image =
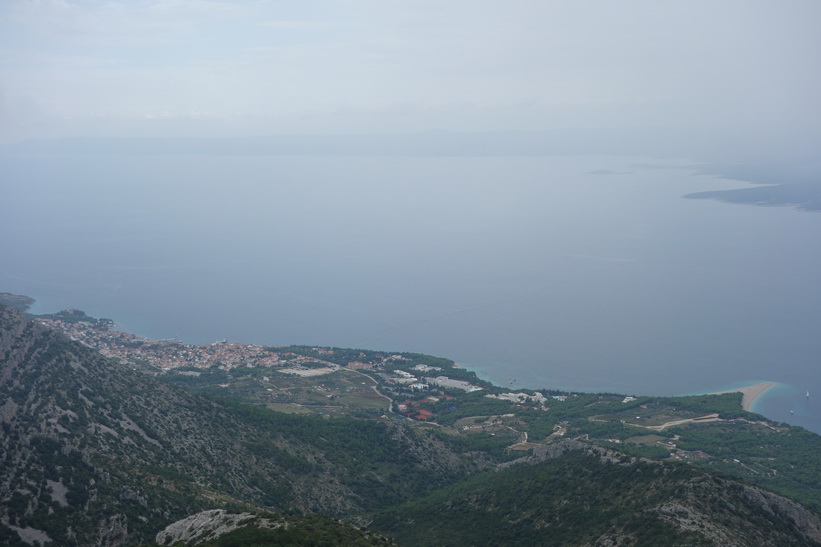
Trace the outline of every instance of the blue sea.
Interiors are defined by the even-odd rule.
[[[695,174],[700,167],[687,159],[594,156],[556,157],[150,156],[32,154],[0,157],[3,186],[0,222],[0,290],[35,297],[37,314],[75,307],[115,321],[124,329],[150,338],[176,338],[196,344],[222,339],[274,345],[303,344],[421,352],[449,358],[504,386],[666,395],[718,390],[732,383],[777,382],[754,407],[766,416],[821,432],[821,282],[821,215],[783,207],[760,207],[681,198],[691,192],[746,187],[745,182]]]

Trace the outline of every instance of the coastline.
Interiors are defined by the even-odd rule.
[[[713,392],[708,393],[717,395],[721,394],[738,392],[742,393],[742,408],[746,411],[750,411],[757,398],[761,396],[765,392],[776,384],[775,382],[763,382],[754,385],[740,388]]]
[[[750,386],[714,391],[706,393],[712,395],[740,392],[742,396],[741,406],[746,411],[750,411],[759,397],[776,384],[775,382],[761,382]],[[0,292],[0,303],[13,306],[22,304],[32,314],[32,308],[37,308],[41,303],[36,299],[26,296],[5,292]],[[472,372],[480,379],[491,383],[498,387],[505,387],[511,389],[523,386],[514,386],[515,379],[511,379],[510,386],[505,386],[503,381],[495,381],[489,373],[481,367],[472,366],[454,361],[452,366]],[[132,334],[133,330],[112,321],[113,326]],[[569,391],[577,391],[587,393],[593,393],[597,390],[565,390]]]

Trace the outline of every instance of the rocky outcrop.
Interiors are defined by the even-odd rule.
[[[529,455],[497,465],[496,469],[500,470],[523,464],[533,464],[557,458],[568,452],[575,451],[592,451],[600,448],[590,444],[572,439],[564,439],[557,442],[538,445],[534,447]]]
[[[750,545],[773,546],[801,544],[808,545],[821,545],[821,519],[802,506],[786,498],[759,488],[720,478],[702,476],[683,483],[676,499],[661,503],[653,509],[654,513],[681,529],[703,534],[717,545],[743,547]]]
[[[375,546],[389,547],[395,544],[387,538],[370,530],[358,527],[344,521],[316,515],[306,516],[259,514],[244,512],[230,512],[222,510],[209,510],[189,516],[168,526],[156,536],[155,543],[161,546],[174,545],[184,545],[193,547],[214,542],[226,535],[235,532],[246,532],[242,538],[232,537],[229,544],[234,545],[251,543],[255,545],[316,545]]]
[[[212,541],[225,534],[244,526],[253,525],[261,528],[276,529],[283,525],[283,522],[259,517],[253,514],[244,512],[238,513],[230,513],[224,510],[218,509],[200,512],[173,523],[156,535],[155,542],[160,545],[171,545],[181,542],[187,545],[208,541]]]

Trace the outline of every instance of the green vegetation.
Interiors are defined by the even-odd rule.
[[[659,398],[659,402],[665,402],[676,408],[680,412],[691,412],[697,415],[704,415],[714,413],[718,413],[720,418],[725,419],[743,418],[750,419],[765,419],[764,417],[756,414],[745,411],[741,408],[742,395],[740,392],[711,395],[705,395],[685,396],[670,398]]]
[[[11,319],[15,339],[1,337],[0,394],[7,405],[0,440],[6,473],[0,494],[0,517],[11,526],[39,530],[58,544],[101,543],[100,531],[128,528],[131,539],[147,540],[169,522],[207,508],[269,509],[287,513],[321,513],[364,521],[377,512],[374,523],[409,545],[491,543],[510,545],[588,543],[646,545],[704,543],[702,527],[682,527],[660,507],[670,500],[713,515],[730,529],[790,527],[777,520],[770,522],[753,510],[740,521],[722,509],[722,496],[743,509],[745,501],[731,492],[748,487],[718,478],[732,476],[791,497],[818,511],[821,505],[821,437],[804,430],[771,423],[740,408],[740,394],[664,398],[509,389],[491,385],[447,360],[423,355],[308,347],[266,348],[279,357],[254,361],[273,365],[176,369],[156,380],[33,324]],[[308,527],[281,528],[247,527],[217,539],[211,545],[327,544],[334,524],[305,521]],[[0,543],[14,544],[18,535],[0,525]],[[570,445],[575,452],[558,457]]]
[[[795,536],[793,528],[775,516],[786,509],[759,503],[746,487],[705,473],[684,464],[634,459],[607,451],[586,450],[569,452],[559,457],[531,465],[517,465],[498,472],[478,474],[452,487],[443,488],[425,497],[376,514],[371,525],[392,535],[403,545],[587,545],[598,544],[621,545],[713,545],[725,542],[711,534],[717,526],[734,527],[733,540],[738,545],[782,544],[811,545],[815,541]]]
[[[321,419],[316,417],[273,412],[257,407],[226,400],[221,402],[246,424],[268,435],[267,440],[257,440],[248,447],[253,453],[271,458],[295,473],[310,474],[321,468],[338,469],[336,478],[362,496],[363,506],[370,508],[395,503],[404,497],[420,495],[443,483],[449,483],[464,477],[464,472],[442,470],[436,471],[415,464],[416,459],[405,442],[391,440],[395,427],[385,422],[344,418]],[[322,462],[310,463],[297,456],[291,456],[276,447],[277,438],[299,438],[300,442],[316,447],[322,451]],[[415,434],[424,437],[434,437],[432,432],[419,431]]]
[[[33,298],[26,296],[13,294],[6,292],[0,292],[0,305],[6,305],[20,312],[25,312],[36,302]]]
[[[676,397],[638,397],[625,403],[623,395],[572,393],[549,390],[512,390],[482,382],[472,372],[455,367],[450,361],[414,354],[398,354],[407,360],[383,361],[387,353],[334,348],[306,348],[301,346],[275,349],[342,363],[351,359],[383,365],[356,373],[345,370],[323,376],[301,377],[276,373],[275,369],[236,368],[230,371],[199,368],[200,376],[166,375],[163,380],[217,397],[306,414],[377,419],[387,412],[387,399],[376,394],[371,386],[398,402],[411,401],[415,404],[408,414],[420,410],[430,411],[436,437],[463,453],[483,452],[500,462],[517,456],[516,451],[506,450],[527,434],[528,443],[517,450],[563,438],[582,437],[636,456],[686,462],[734,476],[787,495],[817,509],[821,507],[821,438],[800,428],[789,429],[765,424],[764,417],[741,409],[741,393]],[[410,392],[385,380],[397,371],[420,374],[413,368],[420,363],[444,369],[435,373],[483,386],[481,391],[467,392],[455,389]],[[510,393],[545,396],[544,404],[531,399],[514,401],[487,397]],[[720,420],[667,425],[715,414]],[[633,438],[648,434],[658,437],[652,442],[637,441]],[[412,418],[407,424],[423,426]]]
[[[690,462],[698,466],[741,478],[750,483],[764,487],[800,501],[816,511],[821,511],[821,489],[818,484],[821,477],[821,436],[799,427],[781,427],[743,422],[739,423],[714,422],[706,424],[690,425],[675,428],[673,432],[681,437],[676,442],[680,450],[707,453],[709,457],[695,458]]]
[[[38,317],[40,317],[58,320],[68,323],[86,323],[91,327],[100,330],[105,331],[114,326],[114,322],[110,319],[104,318],[95,318],[88,316],[84,311],[73,309],[68,309],[52,314],[45,314]]]
[[[318,376],[302,376],[280,373],[276,369],[239,367],[227,371],[214,367],[203,370],[190,367],[177,369],[160,377],[164,382],[212,397],[250,403],[281,411],[330,416],[380,417],[388,410],[389,400],[373,390],[376,380],[346,369]]]
[[[451,360],[423,354],[399,352],[395,353],[379,352],[373,350],[329,347],[291,346],[269,347],[269,351],[279,353],[291,353],[330,362],[343,366],[351,362],[358,362],[370,364],[382,363],[385,358],[397,356],[402,359],[397,362],[401,362],[403,367],[412,367],[416,365],[423,364],[430,366],[447,368],[454,367],[455,363]]]
[[[222,535],[215,540],[198,543],[198,547],[281,547],[285,546],[302,547],[336,547],[341,545],[355,547],[368,547],[389,545],[393,544],[384,537],[368,533],[348,523],[319,515],[308,515],[304,516],[288,516],[285,525],[274,529],[248,525]]]
[[[454,487],[440,490],[422,499],[376,514],[372,526],[394,536],[401,545],[574,545],[590,544],[601,537],[627,538],[632,545],[693,545],[706,544],[700,535],[677,530],[663,519],[645,511],[656,501],[671,495],[685,481],[697,475],[692,469],[682,466],[661,467],[639,462],[632,465],[603,465],[597,457],[574,451],[558,459],[531,466],[516,466],[500,472],[480,474]]]

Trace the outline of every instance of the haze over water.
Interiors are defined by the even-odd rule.
[[[818,402],[804,391],[821,396],[817,362],[821,349],[820,247],[807,235],[821,233],[821,216],[783,207],[763,208],[680,198],[686,193],[746,186],[741,182],[694,175],[692,162],[624,157],[546,157],[531,158],[133,156],[99,155],[2,157],[2,170],[16,183],[5,189],[0,289],[37,298],[36,314],[72,307],[115,320],[124,329],[151,338],[177,338],[194,344],[222,339],[271,345],[302,344],[421,352],[448,357],[505,386],[668,395],[720,389],[733,382],[772,381],[781,383],[755,408],[767,416],[821,431]]]

